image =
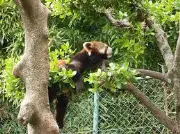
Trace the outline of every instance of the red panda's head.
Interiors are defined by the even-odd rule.
[[[83,45],[84,48],[87,52],[90,57],[92,53],[96,53],[104,55],[108,58],[112,57],[112,48],[110,47],[106,44],[102,42],[98,41],[94,41],[90,42],[85,42]]]

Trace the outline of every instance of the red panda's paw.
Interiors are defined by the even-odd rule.
[[[57,63],[58,64],[56,64],[59,69],[62,68],[66,67],[67,63],[66,64],[66,60],[58,60]]]

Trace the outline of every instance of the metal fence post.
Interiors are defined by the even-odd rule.
[[[98,134],[98,130],[99,116],[99,94],[100,93],[96,92],[94,94],[94,106],[93,119],[93,134]]]

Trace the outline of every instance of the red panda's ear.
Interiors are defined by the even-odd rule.
[[[83,47],[87,52],[89,56],[91,55],[92,47],[92,42],[85,42],[83,45]]]

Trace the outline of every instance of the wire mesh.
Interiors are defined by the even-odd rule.
[[[163,125],[150,113],[146,107],[145,107],[128,92],[126,91],[120,91],[120,93],[115,96],[107,92],[100,93],[99,108],[99,122],[98,126],[99,126],[98,130],[99,134],[170,134],[170,131]],[[84,94],[80,96],[79,95],[78,100],[73,100],[69,106],[67,114],[65,120],[65,127],[62,131],[66,134],[92,134],[93,130],[93,94]],[[143,79],[134,84],[155,104],[170,117],[174,119],[175,115],[174,96],[171,90],[165,86],[165,84],[157,80],[151,79]]]

